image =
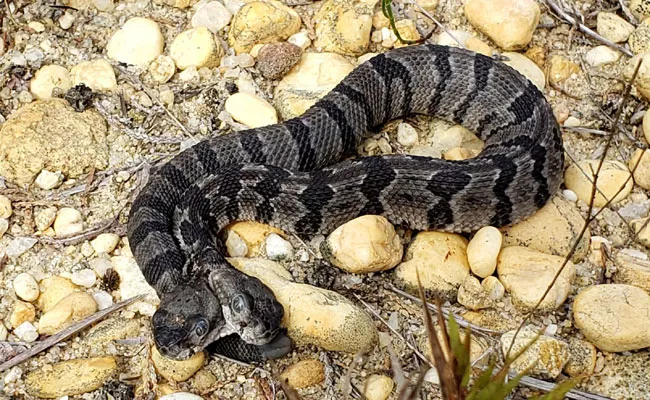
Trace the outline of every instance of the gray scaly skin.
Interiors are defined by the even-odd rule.
[[[533,84],[511,68],[488,57],[456,48],[422,45],[393,50],[370,59],[351,72],[338,86],[301,116],[278,124],[208,139],[179,154],[154,174],[130,209],[129,238],[135,257],[149,283],[157,290],[163,300],[153,319],[154,338],[161,352],[169,357],[184,358],[215,341],[216,351],[247,361],[280,356],[290,350],[290,341],[278,331],[284,309],[261,281],[241,274],[228,264],[216,235],[223,228],[235,220],[256,220],[302,236],[328,233],[344,222],[365,214],[384,215],[391,223],[416,229],[469,232],[487,225],[500,227],[522,220],[544,205],[560,186],[564,160],[560,129],[547,102]],[[481,154],[470,160],[452,161],[405,155],[375,156],[342,161],[353,153],[369,129],[396,118],[416,113],[427,114],[459,123],[476,133],[486,144]]]

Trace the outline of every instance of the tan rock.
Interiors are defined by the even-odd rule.
[[[517,321],[511,318],[504,316],[502,312],[498,310],[489,308],[477,311],[468,311],[461,313],[461,317],[473,324],[485,328],[503,332],[512,329],[516,329],[519,325]]]
[[[285,314],[282,325],[287,327],[289,335],[297,345],[314,344],[327,350],[354,353],[371,350],[378,341],[376,328],[372,319],[363,311],[343,296],[337,293],[308,285],[291,282],[291,275],[280,265],[271,261],[260,259],[232,258],[228,260],[239,270],[249,275],[257,277],[273,291],[278,301],[283,305]]]
[[[61,93],[65,93],[73,86],[67,69],[58,65],[45,65],[38,70],[30,82],[30,91],[38,100],[47,100],[52,98],[53,90],[58,89]]]
[[[206,369],[202,368],[194,375],[191,387],[195,388],[197,391],[202,392],[213,390],[218,383],[218,381],[216,377],[213,373]]]
[[[548,72],[548,80],[553,84],[557,84],[562,82],[570,77],[571,75],[580,73],[581,71],[580,66],[568,59],[562,56],[558,55],[553,55],[549,62],[550,64]]]
[[[85,340],[92,345],[105,345],[115,340],[119,340],[128,338],[138,336],[140,332],[140,323],[135,319],[128,319],[120,317],[115,317],[100,322],[91,328],[85,336]]]
[[[395,270],[395,275],[397,282],[404,286],[409,290],[417,293],[418,289],[417,278],[418,273],[424,289],[430,294],[438,295],[447,299],[454,299],[457,295],[458,288],[469,274],[469,265],[466,254],[467,240],[460,235],[438,232],[420,232],[410,245],[406,253],[405,262],[401,263]]]
[[[618,42],[618,43],[627,41],[634,30],[634,26],[614,13],[608,12],[599,12],[597,16],[597,32],[602,36],[614,42]]]
[[[166,83],[172,78],[176,71],[176,65],[173,59],[169,56],[161,54],[153,60],[149,66],[148,70],[152,77],[154,81],[160,84]]]
[[[54,305],[50,310],[40,316],[38,330],[40,334],[53,334],[70,325],[96,312],[97,310],[97,305],[93,297],[89,293],[77,291],[70,294]]]
[[[195,66],[197,68],[206,67],[210,68],[218,65],[220,59],[223,54],[223,50],[220,46],[219,42],[214,40],[213,35],[206,27],[196,27],[182,32],[172,42],[170,48],[170,55],[179,69],[183,70],[191,66]]]
[[[351,72],[354,67],[349,61],[342,56],[334,53],[304,53],[298,63],[280,82],[275,90],[275,105],[282,118],[286,120],[302,114],[317,101],[326,94],[346,76]]]
[[[470,23],[476,28],[485,34],[504,50],[517,50],[526,46],[530,41],[540,18],[540,9],[534,0],[470,0],[465,2],[464,11]]]
[[[164,38],[157,23],[150,19],[139,17],[133,17],[126,21],[122,27],[112,35],[106,47],[108,57],[114,60],[128,64],[135,65],[142,68],[145,67],[158,56],[162,53],[164,46]]]
[[[228,40],[230,45],[234,48],[237,54],[250,51],[255,44],[262,43],[270,43],[281,41],[298,32],[300,28],[301,22],[299,15],[292,9],[278,1],[272,0],[264,1],[253,1],[246,4],[235,14],[231,22]]]
[[[81,62],[73,67],[70,72],[71,78],[74,85],[84,84],[94,91],[100,91],[98,92],[115,90],[117,87],[117,83],[115,73],[110,63],[104,59],[97,59],[97,60]]]
[[[473,276],[468,275],[459,288],[457,298],[459,303],[471,310],[477,310],[490,307],[494,305],[494,303],[490,296],[489,292],[486,291],[477,278]]]
[[[610,199],[610,204],[614,204],[619,202],[627,197],[631,191],[634,182],[628,169],[625,165],[617,161],[605,161],[599,174],[596,185],[597,189],[594,199],[594,207],[604,207]],[[565,183],[566,187],[576,193],[579,199],[587,203],[590,201],[595,173],[598,167],[599,160],[585,160],[569,166],[565,172]]]
[[[403,248],[400,238],[396,233],[394,227],[382,216],[366,215],[350,221],[341,226],[329,235],[321,248],[323,253],[330,263],[350,273],[365,273],[388,270],[394,267],[402,260]]]
[[[533,61],[524,55],[519,53],[511,52],[505,52],[501,54],[509,60],[503,62],[519,72],[535,84],[538,89],[543,92],[546,84],[546,78],[541,68]]]
[[[161,355],[155,346],[151,346],[151,358],[157,373],[169,381],[176,382],[182,382],[187,380],[193,376],[203,365],[205,360],[205,352],[198,352],[188,359],[179,361],[167,358]]]
[[[638,287],[650,294],[650,261],[636,257],[626,252],[618,252],[615,257],[616,269],[612,276],[612,282],[620,284],[626,284]]]
[[[394,381],[389,377],[385,375],[381,374],[372,374],[366,379],[363,392],[364,395],[367,400],[384,400],[388,399],[393,389],[394,385]]]
[[[269,234],[275,233],[281,236],[285,234],[278,229],[258,222],[245,221],[243,222],[237,222],[228,226],[226,229],[228,234],[233,233],[235,234],[245,243],[247,252],[245,254],[246,257],[255,257],[261,255],[261,251]]]
[[[14,291],[19,298],[26,301],[30,302],[36,300],[40,294],[38,284],[35,279],[31,274],[27,273],[19,273],[14,279],[12,283]]]
[[[13,213],[12,205],[11,200],[7,197],[3,195],[0,195],[0,218],[8,219]]]
[[[62,99],[53,99],[46,101],[36,101],[26,105],[12,113],[0,129],[0,175],[20,185],[28,184],[44,169],[63,172],[68,177],[75,178],[92,168],[103,169],[108,165],[108,151],[105,138],[106,132],[106,123],[98,113],[92,110],[88,110],[81,113],[76,112]]]
[[[637,149],[633,154],[630,159],[628,167],[630,171],[632,171],[635,183],[646,190],[650,189],[650,153],[644,149]]]
[[[477,231],[468,244],[467,249],[467,255],[470,268],[474,274],[482,278],[492,275],[496,268],[497,260],[503,240],[501,232],[495,227],[488,226],[482,228]]]
[[[103,253],[109,253],[113,252],[119,243],[120,239],[119,235],[112,233],[102,233],[94,239],[90,241],[90,244],[96,253],[100,254]]]
[[[235,121],[239,122],[251,128],[255,128],[274,124],[278,122],[277,112],[273,106],[264,99],[256,95],[243,92],[238,92],[226,98],[225,106],[225,110],[229,112]]]
[[[650,20],[645,19],[638,25],[630,35],[628,41],[630,48],[634,54],[642,54],[646,52],[650,51]]]
[[[377,0],[355,0],[351,1],[335,0],[326,0],[314,18],[315,22],[316,39],[314,43],[315,47],[327,52],[333,52],[345,55],[356,56],[363,54],[369,45],[373,11]]]
[[[11,324],[14,328],[20,325],[25,322],[33,322],[35,319],[35,310],[34,306],[30,303],[16,300],[13,307],[9,320]]]
[[[622,54],[620,52],[605,45],[600,45],[602,46],[597,46],[588,51],[585,55],[585,61],[590,65],[596,67],[612,64],[616,62],[620,59]]]
[[[502,299],[505,293],[505,289],[502,283],[498,279],[497,277],[493,276],[487,276],[480,284],[487,293],[489,298],[495,301],[498,301]]]
[[[564,368],[564,372],[571,377],[585,377],[589,376],[593,373],[596,366],[597,348],[587,341],[579,339],[572,339],[569,344],[569,350],[570,356],[568,361]]]
[[[635,78],[634,83],[635,87],[641,95],[647,99],[650,99],[650,52],[648,52],[635,55],[630,59],[628,61],[623,71],[623,74],[626,80],[630,81],[637,65],[641,60],[641,64],[639,68],[638,73]],[[644,134],[649,135],[648,131],[644,130]]]
[[[74,235],[82,232],[84,227],[83,218],[80,212],[73,208],[65,207],[58,210],[56,218],[53,225],[55,232],[58,237],[64,237]]]
[[[564,256],[568,254],[579,235],[584,225],[584,219],[574,203],[569,202],[563,196],[555,196],[543,207],[524,221],[502,229],[503,235],[503,246],[522,246],[553,255]],[[590,233],[588,229],[581,238],[572,258],[572,262],[579,262],[589,253],[589,241]]]
[[[409,19],[404,19],[402,20],[396,21],[395,25],[400,36],[406,43],[401,42],[397,37],[394,32],[390,31],[392,35],[395,35],[395,39],[392,45],[394,48],[398,48],[410,45],[409,41],[417,41],[421,39],[421,36],[418,30],[414,21]]]
[[[97,358],[81,358],[47,365],[28,373],[25,378],[25,388],[30,395],[41,398],[56,398],[64,396],[72,396],[93,391],[101,387],[110,378],[117,373],[117,363],[113,357],[99,357]]]
[[[618,284],[605,284],[592,286],[580,292],[573,302],[573,315],[576,326],[587,339],[602,351],[616,352],[642,349],[650,346],[650,295],[640,288],[634,286]]]
[[[650,16],[650,0],[630,0],[629,4],[629,8],[633,15],[640,20],[642,20],[649,16]]]
[[[282,379],[292,387],[296,389],[300,389],[314,386],[319,384],[325,380],[325,372],[323,364],[317,360],[303,360],[291,365],[284,370],[280,376],[281,380]]]
[[[39,286],[41,294],[40,295],[37,302],[37,306],[41,311],[45,313],[49,311],[60,301],[75,291],[79,290],[77,286],[72,283],[69,279],[58,276],[51,276],[40,281]]]
[[[512,363],[511,369],[519,373],[523,373],[541,376],[551,378],[555,378],[561,373],[563,368],[569,360],[569,344],[549,336],[543,335],[538,336],[538,332],[532,329],[523,329],[520,331],[510,331],[501,336],[501,347],[505,355],[512,346],[511,355],[516,354],[523,349],[537,337],[536,341],[522,354]]]
[[[543,253],[523,247],[514,246],[503,248],[499,257],[497,269],[499,279],[512,297],[514,305],[526,309],[530,309],[538,303],[549,285],[553,280],[556,274],[564,264],[564,258]],[[575,266],[569,260],[548,293],[539,306],[540,310],[551,311],[563,304],[569,293],[576,274]]]

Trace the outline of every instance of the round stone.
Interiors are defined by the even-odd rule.
[[[62,66],[56,65],[47,65],[40,68],[35,74],[30,83],[30,92],[38,99],[43,100],[52,98],[53,90],[58,88],[62,94],[66,92],[73,86],[68,70]]]
[[[185,31],[178,35],[173,41],[170,47],[170,55],[179,69],[183,70],[194,65],[197,69],[203,67],[213,67],[218,65],[222,52],[218,44],[214,39],[212,34],[206,27],[197,27]]]
[[[261,97],[248,93],[238,92],[227,98],[225,104],[225,110],[230,113],[234,120],[243,124],[251,128],[255,128],[274,124],[278,122],[277,112],[274,107]]]
[[[15,292],[18,297],[25,301],[30,302],[35,300],[39,297],[40,293],[38,284],[35,279],[31,274],[27,273],[21,273],[15,277],[13,281],[13,287]]]
[[[106,47],[109,58],[128,64],[145,67],[159,55],[162,53],[164,46],[164,38],[157,23],[150,19],[139,17],[135,17],[126,21],[122,27],[112,35]]]
[[[626,198],[630,193],[633,187],[634,182],[628,169],[625,165],[617,161],[605,161],[599,173],[596,185],[597,188],[593,203],[595,207],[602,207],[608,204],[614,204],[619,202]],[[565,183],[566,187],[576,193],[579,199],[586,203],[590,202],[591,195],[596,171],[600,162],[599,160],[585,160],[569,166],[565,172]]]
[[[468,244],[467,249],[468,262],[473,273],[479,277],[484,278],[493,274],[496,268],[498,255],[501,249],[502,241],[502,234],[496,227],[487,226],[478,230]]]

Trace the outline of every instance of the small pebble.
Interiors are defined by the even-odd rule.
[[[40,293],[38,284],[35,279],[31,274],[27,273],[21,273],[15,277],[13,281],[13,287],[15,292],[18,297],[26,301],[30,302],[36,300],[39,296]]]
[[[12,214],[12,205],[10,199],[3,195],[0,195],[0,218],[3,218],[8,219]]]
[[[633,187],[634,182],[628,169],[625,165],[617,161],[608,161],[604,162],[601,170],[599,174],[596,186],[602,193],[597,191],[594,200],[594,207],[602,207],[608,204],[608,199],[611,199],[611,204],[618,203],[627,197],[630,193]],[[576,193],[579,199],[586,203],[589,203],[592,191],[594,176],[594,172],[598,169],[599,160],[585,160],[569,166],[566,170],[564,178],[566,187]]]
[[[173,76],[176,71],[176,66],[173,59],[169,56],[161,54],[150,64],[148,70],[155,82],[162,84],[168,82]]]
[[[511,369],[519,373],[524,373],[549,378],[555,378],[561,373],[563,368],[569,360],[569,351],[568,344],[562,341],[549,336],[542,335],[538,336],[538,331],[534,328],[525,328],[520,331],[510,331],[501,336],[501,346],[504,354],[512,347],[511,354],[516,354],[524,350],[524,348],[536,339],[538,339],[512,363]]]
[[[265,241],[266,245],[265,247],[268,258],[272,260],[281,260],[290,259],[293,255],[293,248],[291,244],[279,235],[275,233],[270,233]]]
[[[588,51],[585,55],[585,61],[590,65],[596,67],[600,66],[614,63],[620,59],[621,53],[614,49],[610,47],[605,45],[600,45],[602,46],[597,46]]]
[[[33,322],[35,319],[35,308],[32,303],[16,300],[12,309],[9,319],[11,326],[16,327],[20,325],[24,322]]]
[[[90,61],[85,61],[78,64],[71,68],[70,75],[74,86],[82,84],[97,92],[103,92],[115,90],[117,87],[117,82],[114,70],[110,63],[104,59],[98,59]]]
[[[230,230],[229,230],[227,234],[226,241],[225,243],[228,253],[231,257],[243,257],[247,255],[248,251],[248,247],[245,241],[236,233]]]
[[[218,42],[214,40],[213,34],[205,27],[197,27],[185,31],[179,34],[173,41],[170,47],[170,55],[179,69],[184,70],[191,66],[198,68],[205,67],[214,67],[219,64],[219,60],[223,52]]]
[[[282,373],[280,377],[292,387],[296,389],[300,389],[314,386],[322,382],[325,378],[325,372],[323,364],[317,360],[302,360],[286,368]]]
[[[151,359],[158,374],[168,380],[178,382],[184,382],[194,375],[203,365],[205,358],[205,353],[202,351],[198,352],[188,359],[179,361],[167,358],[161,355],[156,347],[154,345],[151,349]]]
[[[299,61],[303,52],[302,48],[294,44],[286,42],[269,44],[262,47],[259,52],[257,58],[257,68],[264,77],[268,79],[278,79],[282,77],[292,69]]]
[[[78,271],[74,271],[71,276],[71,279],[74,284],[85,287],[91,287],[95,284],[96,280],[96,276],[95,272],[91,269],[83,269]]]
[[[646,18],[636,27],[629,37],[628,42],[630,48],[634,54],[642,54],[648,52],[650,49],[650,22]]]
[[[4,323],[0,322],[0,341],[7,341],[8,331]]]
[[[226,111],[231,114],[234,120],[243,124],[251,128],[255,128],[273,124],[278,122],[277,112],[273,106],[261,97],[247,93],[235,93],[226,99],[225,106]]]
[[[13,259],[18,257],[26,252],[35,245],[39,241],[35,238],[29,237],[17,237],[12,240],[7,245],[4,250],[7,256]]]
[[[397,140],[402,146],[409,147],[413,146],[418,144],[418,134],[416,130],[410,124],[404,123],[399,123],[397,130]]]
[[[68,9],[61,17],[58,21],[61,28],[65,30],[69,29],[73,24],[76,18],[74,14],[69,10]]]
[[[457,297],[458,303],[459,303],[471,310],[479,310],[493,306],[493,302],[488,293],[483,287],[477,278],[471,275],[468,275],[459,288]]]
[[[100,257],[89,260],[89,264],[91,267],[100,278],[104,278],[106,271],[112,267],[111,261],[104,258],[98,258]]]
[[[0,218],[0,239],[2,239],[2,238],[7,231],[8,230],[9,224],[8,220],[5,218]]]
[[[566,200],[570,201],[571,202],[576,202],[578,199],[576,193],[571,190],[567,189],[563,189],[565,190],[562,190],[562,194]]]
[[[135,17],[126,21],[122,27],[113,34],[106,47],[108,57],[117,61],[142,67],[146,66],[158,56],[162,53],[164,46],[164,38],[157,23],[150,19],[139,17]]]
[[[70,89],[73,85],[68,70],[64,67],[57,65],[45,65],[36,72],[30,82],[30,91],[37,99],[44,100],[52,98],[53,90],[58,88],[63,93]]]
[[[97,306],[98,310],[102,310],[111,307],[113,304],[113,297],[108,292],[104,291],[100,291],[92,294],[93,299],[94,299],[97,304]]]
[[[546,76],[540,67],[533,61],[524,55],[516,52],[505,52],[501,54],[509,60],[503,62],[519,72],[533,82],[538,89],[543,92],[546,84]]]
[[[597,16],[596,31],[602,36],[614,42],[620,43],[627,41],[634,30],[634,26],[616,14],[609,12],[599,12]]]
[[[17,336],[21,340],[27,342],[33,342],[37,340],[39,335],[35,326],[29,321],[24,322],[13,330],[13,334]]]
[[[643,149],[637,149],[633,154],[630,159],[628,167],[629,167],[630,171],[633,171],[634,182],[639,186],[646,190],[650,189],[650,151]]]
[[[502,241],[502,233],[496,228],[489,225],[478,230],[467,246],[467,255],[471,270],[476,275],[483,278],[493,274],[496,268],[498,255],[501,249]]]
[[[63,174],[59,171],[53,172],[43,169],[38,175],[35,180],[35,184],[40,188],[44,190],[50,190],[55,188],[59,186],[63,181]]]
[[[364,395],[367,400],[386,400],[390,395],[393,389],[394,385],[394,381],[389,377],[385,375],[381,374],[374,374],[369,376],[366,380],[363,392]]]
[[[490,299],[496,301],[500,301],[503,297],[505,293],[505,289],[503,285],[496,276],[487,276],[481,283],[481,285],[488,295]]]
[[[232,17],[231,12],[223,5],[218,1],[210,1],[200,6],[196,11],[191,20],[192,27],[205,27],[213,33],[217,33],[228,25]]]
[[[58,210],[53,226],[56,233],[57,237],[62,237],[77,234],[83,232],[83,219],[81,213],[77,210],[69,207],[65,207]]]
[[[187,392],[174,392],[176,393],[167,394],[163,396],[160,397],[159,400],[204,400],[204,398],[200,396]]]
[[[90,244],[96,253],[100,254],[103,253],[109,253],[113,252],[119,243],[120,239],[119,235],[112,233],[102,233],[90,242]]]
[[[287,40],[288,42],[293,44],[305,50],[311,45],[311,40],[307,31],[303,30],[300,31],[290,36]]]

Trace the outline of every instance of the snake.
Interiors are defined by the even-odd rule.
[[[163,356],[183,360],[206,348],[241,361],[258,361],[280,357],[291,350],[292,343],[281,323],[285,312],[271,290],[258,279],[239,272],[228,262],[221,231],[234,221],[257,221],[306,238],[330,233],[340,225],[361,215],[381,215],[394,225],[420,231],[435,230],[468,234],[484,226],[502,227],[521,221],[542,207],[558,190],[562,181],[564,158],[561,131],[549,104],[536,85],[514,69],[493,58],[459,48],[420,43],[383,52],[358,65],[330,91],[302,114],[280,123],[209,137],[186,149],[155,170],[132,204],[127,228],[130,247],[145,278],[160,296],[160,303],[151,320],[154,343]],[[372,130],[392,120],[415,114],[429,115],[464,126],[485,142],[479,155],[465,160],[449,160],[405,154],[396,154],[355,157],[357,150]]]

